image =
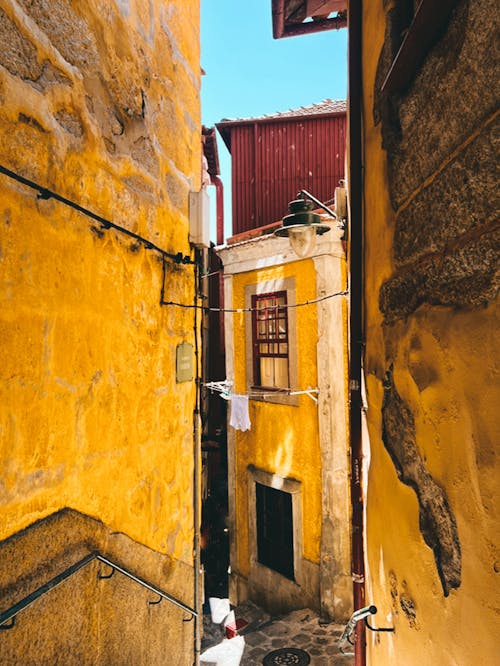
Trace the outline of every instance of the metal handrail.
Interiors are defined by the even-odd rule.
[[[155,604],[164,599],[177,606],[187,613],[191,615],[191,619],[198,616],[197,611],[188,606],[179,600],[148,582],[144,579],[136,575],[95,551],[86,556],[57,575],[5,611],[0,614],[0,629],[9,629],[14,626],[15,618],[19,613],[30,606],[41,597],[89,564],[95,559],[107,565],[112,569],[112,574],[105,576],[100,575],[99,578],[110,578],[116,570],[125,576],[156,594],[160,597],[159,601],[153,601],[148,603]],[[11,620],[10,624],[5,624]]]

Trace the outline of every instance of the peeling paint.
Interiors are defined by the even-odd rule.
[[[400,480],[415,491],[419,504],[419,526],[425,541],[433,550],[437,568],[445,596],[454,588],[458,588],[461,583],[461,551],[456,522],[444,491],[434,480],[426,468],[417,447],[415,436],[415,424],[413,415],[396,390],[393,379],[393,371],[391,367],[386,375],[384,386],[384,400],[382,405],[383,423],[382,440],[393,461]]]

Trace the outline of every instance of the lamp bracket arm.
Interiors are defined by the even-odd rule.
[[[298,192],[297,197],[307,197],[322,209],[335,219],[339,219],[336,213],[331,209],[320,201],[307,191],[302,189]]]

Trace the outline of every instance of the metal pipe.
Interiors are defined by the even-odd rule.
[[[193,537],[194,561],[194,605],[197,612],[195,619],[194,654],[195,659],[194,666],[199,666],[201,647],[201,622],[202,614],[200,590],[200,577],[201,565],[200,542],[201,516],[201,506],[200,501],[201,497],[200,488],[201,476],[200,472],[201,450],[200,421],[200,395],[201,389],[198,335],[198,308],[194,307],[194,326],[196,391],[195,406],[193,417],[193,511],[194,533]],[[198,262],[195,267],[195,278],[194,305],[197,305],[200,286],[199,267]],[[196,252],[199,258],[199,251]]]
[[[223,183],[219,176],[215,175],[211,175],[211,183],[216,187],[216,241],[217,245],[222,245],[224,242],[224,208],[223,187]]]
[[[343,632],[338,642],[339,649],[345,656],[351,656],[355,653],[348,653],[344,651],[345,647],[353,645],[350,638],[358,622],[365,619],[369,616],[377,613],[377,608],[373,605],[368,606],[354,611],[345,627]]]
[[[302,189],[297,195],[298,197],[302,195],[307,197],[326,212],[333,218],[338,219],[337,214],[331,209],[307,191]]]
[[[352,569],[354,610],[365,607],[364,528],[363,513],[361,416],[362,412],[361,379],[363,344],[362,300],[363,296],[363,245],[362,170],[362,0],[351,0],[348,4],[348,54],[349,92],[348,96],[349,120],[348,140],[349,150],[349,202],[350,208],[349,259],[350,301],[349,332],[350,355],[349,360],[349,409],[351,468],[352,540]],[[366,660],[365,623],[356,623],[354,650],[354,666],[365,666]]]
[[[216,245],[223,245],[224,241],[224,196],[223,183],[219,176],[215,175],[211,175],[211,183],[216,187]],[[224,298],[223,275],[222,267],[219,270],[214,272],[217,276],[219,296],[219,306],[223,308]],[[219,317],[219,348],[222,344],[223,349],[224,331],[224,318],[222,312]],[[216,261],[221,261],[217,257]]]

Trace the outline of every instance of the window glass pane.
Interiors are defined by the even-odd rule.
[[[253,336],[254,346],[254,366],[255,370],[254,385],[272,388],[288,388],[289,384],[288,361],[288,315],[286,307],[286,293],[281,292],[276,294],[257,295],[252,298],[252,304],[256,311],[253,316]]]
[[[269,357],[262,357],[260,360],[260,386],[274,387],[274,359]]]
[[[274,386],[280,388],[288,388],[289,384],[288,371],[288,359],[284,358],[275,358],[274,361],[275,377],[275,381]]]
[[[289,388],[288,365],[288,358],[264,357],[260,357],[260,372],[261,386],[272,388]]]

